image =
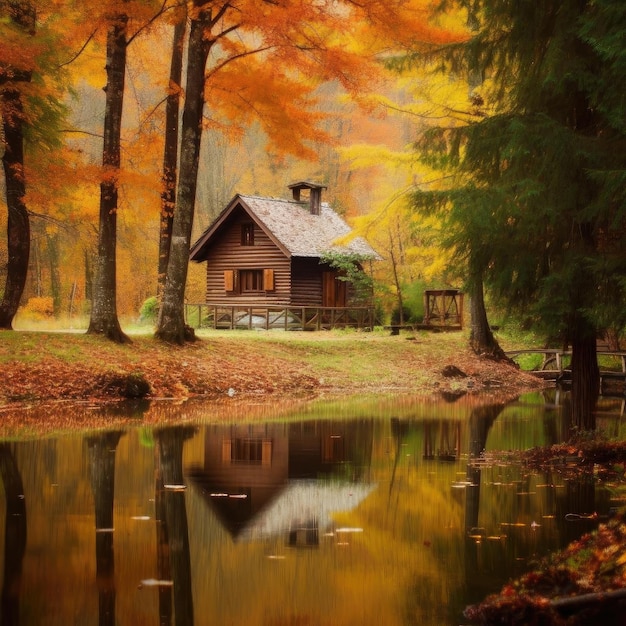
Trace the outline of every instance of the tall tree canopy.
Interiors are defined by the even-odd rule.
[[[468,96],[481,120],[455,130],[433,130],[422,145],[430,158],[458,168],[454,185],[438,196],[448,202],[447,224],[455,247],[468,258],[471,272],[481,273],[492,292],[549,334],[572,346],[572,390],[575,427],[587,429],[596,427],[593,412],[599,389],[596,344],[598,334],[611,324],[623,327],[626,286],[626,257],[623,244],[626,227],[626,105],[623,98],[626,86],[626,52],[622,43],[626,30],[626,5],[619,0],[549,0],[542,2],[507,0],[462,0],[473,33],[466,43],[447,49],[451,69],[467,76],[474,87]]]

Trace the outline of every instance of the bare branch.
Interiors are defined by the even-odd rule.
[[[86,48],[97,32],[97,27],[89,36],[81,47],[76,54],[67,61],[59,65],[59,67],[64,67],[71,64],[78,59],[80,55],[84,52]]]
[[[77,129],[59,129],[60,134],[61,133],[72,134],[80,134],[99,138],[103,138],[103,135],[99,133],[95,133],[88,131]]]
[[[271,49],[275,46],[266,46],[268,47],[259,48],[254,50],[250,50],[233,56],[226,59],[221,63],[212,68],[206,75],[206,78],[208,78],[216,73],[225,66],[234,61],[249,56],[251,56]]]
[[[139,27],[135,33],[128,37],[126,44],[128,46],[132,43],[137,36],[151,25],[161,16],[168,10],[175,8],[173,7],[167,7],[167,0],[163,0],[160,8],[147,22]]]

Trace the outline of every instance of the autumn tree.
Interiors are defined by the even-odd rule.
[[[438,216],[425,211],[417,211],[407,199],[419,181],[433,180],[427,169],[408,153],[405,144],[393,149],[361,144],[342,151],[342,156],[356,172],[364,168],[377,182],[376,191],[383,194],[372,201],[372,208],[368,213],[353,220],[355,231],[364,236],[383,258],[376,265],[375,275],[382,305],[392,312],[392,323],[421,322],[423,315],[423,289],[428,288],[449,288],[459,283],[460,277],[457,266],[451,262],[452,255],[443,244],[442,224]],[[377,165],[377,171],[371,168],[374,161]],[[413,129],[413,133],[419,133],[419,129]]]
[[[446,183],[449,174],[427,160],[416,156],[414,150],[416,138],[433,126],[445,123],[450,126],[465,122],[466,92],[462,83],[441,75],[425,64],[406,64],[404,54],[387,61],[391,71],[387,85],[368,97],[368,102],[377,115],[370,123],[373,127],[361,134],[368,121],[356,117],[355,134],[348,137],[352,145],[340,148],[341,162],[350,175],[350,184],[360,189],[361,206],[368,207],[367,213],[353,220],[355,229],[366,237],[384,259],[376,265],[376,273],[383,302],[387,308],[393,307],[393,319],[397,322],[420,321],[423,314],[423,290],[427,288],[452,288],[462,285],[465,267],[455,261],[452,251],[444,245],[445,227],[438,211],[429,203],[417,210],[411,194],[417,189],[436,190]],[[464,36],[459,31],[455,36]]]
[[[220,125],[230,133],[257,120],[268,135],[273,150],[313,159],[318,155],[309,146],[322,138],[319,123],[324,116],[314,112],[314,88],[323,80],[337,80],[347,92],[357,92],[374,79],[376,72],[375,56],[389,45],[381,36],[384,32],[396,42],[403,37],[407,40],[430,30],[422,20],[425,8],[418,3],[387,3],[383,6],[377,2],[338,4],[334,2],[305,3],[244,0],[206,4],[195,0],[190,10],[190,26],[185,104],[182,121],[180,165],[168,269],[156,336],[165,341],[181,343],[193,335],[184,325],[184,295],[197,183],[198,161],[206,101],[207,105],[205,124]]]
[[[116,262],[118,201],[121,154],[122,115],[124,99],[127,48],[143,27],[162,11],[163,6],[157,8],[156,13],[150,14],[150,3],[139,5],[128,0],[124,0],[120,3],[112,3],[112,7],[105,7],[106,39],[106,62],[107,82],[105,88],[106,95],[103,132],[104,136],[102,158],[103,171],[100,186],[100,200],[98,245],[91,314],[88,333],[101,334],[116,342],[123,343],[130,340],[122,331],[117,315],[116,288],[117,269]],[[133,34],[129,34],[129,22],[133,16],[139,25]]]
[[[100,186],[100,205],[97,262],[93,287],[93,299],[88,333],[101,334],[114,341],[122,343],[129,341],[120,326],[117,315],[116,292],[116,252],[118,193],[118,179],[121,160],[120,151],[120,143],[126,66],[128,15],[121,6],[118,11],[114,12],[107,16],[106,68],[107,74],[103,151],[102,155],[103,177]]]
[[[0,114],[2,126],[0,130],[0,152],[2,156],[7,208],[7,271],[0,311],[0,327],[10,329],[26,286],[31,248],[31,218],[47,219],[46,202],[40,202],[44,187],[51,196],[63,185],[63,179],[55,176],[54,169],[62,159],[54,152],[60,147],[59,128],[66,111],[63,101],[67,93],[67,78],[61,61],[65,48],[55,15],[57,8],[54,2],[4,1],[0,2]]]
[[[379,94],[372,97],[378,106],[390,114],[403,119],[410,137],[404,142],[412,147],[413,157],[408,156],[405,145],[401,150],[389,151],[382,159],[396,176],[404,171],[404,178],[389,195],[388,201],[364,220],[369,230],[378,223],[386,229],[385,255],[391,263],[393,282],[400,301],[404,300],[401,277],[404,257],[409,260],[408,268],[431,284],[445,287],[462,286],[469,296],[470,328],[470,345],[477,354],[501,359],[506,358],[490,328],[485,305],[482,268],[463,231],[450,228],[451,190],[465,178],[458,166],[460,129],[482,118],[484,113],[478,99],[468,98],[468,90],[476,80],[474,72],[464,73],[443,62],[446,50],[454,49],[468,38],[468,27],[454,3],[444,3],[438,8],[452,39],[443,46],[422,42],[412,43],[412,51],[386,57],[386,66],[397,75],[395,93]],[[370,148],[372,161],[381,150]],[[361,155],[355,161],[362,166],[364,159]],[[357,146],[359,152],[365,154],[365,146]]]
[[[7,240],[8,252],[7,275],[0,307],[0,328],[11,329],[14,316],[17,312],[26,281],[30,248],[30,222],[25,201],[26,190],[24,152],[26,118],[25,85],[31,81],[34,68],[34,49],[30,40],[35,32],[35,7],[33,3],[24,1],[2,1],[0,5],[0,16],[5,18],[2,23],[5,56],[0,64],[0,113],[2,120],[3,153],[2,158],[5,182],[8,215],[7,220]]]
[[[448,195],[452,204],[449,225],[457,240],[466,239],[468,252],[492,293],[553,337],[571,345],[573,423],[578,430],[595,428],[594,408],[600,388],[596,349],[597,336],[618,302],[624,303],[626,262],[622,247],[626,223],[624,184],[626,177],[625,125],[623,106],[625,54],[618,42],[626,30],[626,5],[610,0],[523,3],[483,0],[466,4],[474,31],[466,43],[450,50],[449,59],[456,71],[477,72],[484,78],[470,94],[472,102],[479,102],[484,115],[479,122],[464,126],[455,133],[431,135],[431,141],[439,140],[440,154],[457,160],[461,175]]]
[[[178,165],[178,151],[180,104],[182,96],[182,76],[184,49],[187,21],[186,6],[182,5],[176,9],[174,17],[170,71],[166,103],[162,183],[159,240],[158,281],[158,293],[161,294],[164,289],[169,259],[171,238],[176,198],[176,189]]]
[[[183,307],[189,249],[194,210],[197,181],[198,163],[202,130],[201,126],[204,104],[204,75],[207,59],[211,46],[211,40],[205,34],[205,29],[210,30],[214,18],[210,7],[203,7],[203,2],[197,1],[192,8],[187,55],[187,73],[184,110],[181,131],[181,150],[175,213],[173,221],[165,287],[159,313],[159,321],[156,336],[166,341],[181,343],[192,337],[192,332],[185,326]]]

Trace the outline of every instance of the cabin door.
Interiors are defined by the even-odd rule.
[[[337,271],[324,271],[322,274],[322,307],[345,307],[347,298],[346,299],[347,285],[346,281],[340,280]]]

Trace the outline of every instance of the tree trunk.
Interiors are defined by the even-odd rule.
[[[156,337],[167,342],[181,344],[194,338],[193,330],[185,326],[184,318],[184,299],[195,205],[199,156],[202,132],[202,121],[204,104],[205,68],[209,50],[212,42],[206,37],[205,28],[210,19],[210,13],[199,9],[191,22],[188,47],[187,76],[182,126],[180,166],[169,259],[165,287],[159,313]],[[193,4],[197,7],[201,6],[202,2],[198,0]]]
[[[53,309],[55,317],[61,316],[62,310],[62,291],[60,274],[59,269],[59,237],[58,233],[46,235],[48,253],[48,257],[50,269],[50,284],[53,301]]]
[[[399,274],[398,273],[398,266],[393,246],[393,238],[390,231],[389,236],[389,240],[390,244],[389,251],[393,274],[394,284],[396,291],[398,310],[399,311],[398,320],[400,326],[404,326],[404,307],[402,291]],[[391,323],[394,324],[395,321],[392,317]]]
[[[158,284],[157,295],[161,296],[164,290],[169,258],[176,194],[178,150],[179,114],[180,107],[184,36],[186,31],[186,14],[176,24],[174,29],[169,86],[169,92],[166,105],[166,115],[165,140],[162,181],[160,228],[158,270]]]
[[[571,368],[572,374],[572,388],[571,392],[572,414],[572,427],[577,431],[584,431],[595,430],[595,410],[600,388],[600,377],[597,359],[597,340],[595,328],[588,322],[579,316],[573,326],[573,331],[571,336],[572,352]]]
[[[92,265],[93,251],[86,247],[83,249],[84,269],[85,292],[84,299],[91,301],[93,298],[93,282],[94,284],[93,275]]]
[[[470,344],[473,350],[477,354],[487,356],[496,359],[507,359],[507,358],[494,336],[491,330],[487,317],[484,300],[482,272],[474,270],[470,286],[470,321],[471,325],[470,340]]]
[[[4,143],[4,152],[2,158],[6,191],[6,202],[8,211],[7,228],[7,272],[3,295],[0,304],[0,329],[12,329],[13,320],[17,312],[26,282],[30,251],[30,223],[27,208],[24,201],[25,195],[24,154],[24,105],[21,93],[16,86],[21,82],[26,83],[31,81],[31,72],[16,68],[2,67],[0,71],[0,115],[2,119]],[[9,6],[9,19],[29,33],[35,34],[35,9],[31,1]]]
[[[157,575],[159,580],[172,580],[169,531],[167,521],[166,510],[165,483],[160,458],[160,445],[155,445],[155,511],[157,554]],[[173,607],[172,598],[172,590],[167,586],[161,585],[158,590],[159,602],[159,626],[168,626],[172,624]]]
[[[129,338],[122,332],[117,316],[116,293],[116,232],[118,201],[118,179],[120,164],[120,143],[126,62],[127,34],[128,16],[119,15],[111,19],[107,35],[107,76],[105,114],[104,120],[103,177],[100,187],[100,203],[98,248],[91,314],[89,327],[87,332],[91,334],[101,334],[118,343],[130,342]]]
[[[3,296],[0,305],[0,329],[12,329],[13,320],[17,312],[26,282],[30,251],[30,221],[24,200],[25,194],[22,121],[18,119],[5,119],[3,124],[5,140],[5,151],[2,159],[5,177],[8,213],[7,228],[7,248],[8,258],[6,279]],[[8,95],[5,91],[2,95],[3,101],[12,100],[12,106],[21,108],[21,97],[16,91]]]

